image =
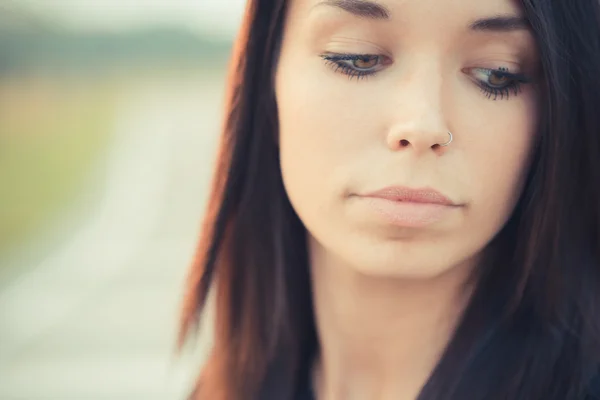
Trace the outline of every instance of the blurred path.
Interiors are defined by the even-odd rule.
[[[153,83],[129,96],[118,119],[116,140],[109,162],[108,182],[99,207],[73,240],[0,293],[0,399],[48,400],[161,399],[180,399],[190,371],[180,374],[173,369],[172,355],[182,280],[191,259],[204,207],[219,124],[222,77],[212,80]]]

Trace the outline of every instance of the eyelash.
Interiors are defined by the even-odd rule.
[[[504,79],[509,80],[507,84],[500,87],[493,86],[479,79],[475,78],[474,79],[484,95],[489,99],[495,100],[500,99],[509,98],[511,93],[516,96],[520,93],[523,84],[532,82],[528,77],[522,74],[511,73],[505,68],[492,69],[486,68],[468,68],[462,71],[468,73],[472,76],[476,72],[489,78],[493,76],[499,79]],[[327,65],[334,69],[334,72],[340,73],[349,77],[349,79],[355,78],[358,80],[377,74],[380,70],[366,69],[358,69],[351,64],[356,61],[373,61],[374,57],[378,62],[377,66],[381,64],[385,58],[381,56],[368,54],[333,54],[329,53],[320,55]]]
[[[496,78],[507,79],[508,83],[500,87],[492,86],[478,79],[475,79],[477,84],[487,98],[494,100],[508,98],[510,97],[511,93],[516,96],[520,93],[523,84],[531,83],[531,81],[528,77],[522,74],[511,73],[505,68],[500,68],[496,69],[480,68],[469,68],[463,71],[468,72],[477,72],[489,77],[495,76]]]
[[[356,78],[359,80],[375,74],[380,71],[366,70],[361,70],[354,67],[345,61],[355,62],[360,60],[371,59],[375,57],[379,60],[383,58],[380,56],[368,54],[324,54],[320,56],[325,62],[326,64],[333,68],[335,72],[341,73],[348,76],[349,79]]]

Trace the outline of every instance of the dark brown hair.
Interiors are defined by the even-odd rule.
[[[524,191],[509,221],[486,250],[487,259],[478,270],[477,288],[445,353],[421,392],[419,400],[581,400],[600,360],[600,6],[598,0],[522,0],[522,5],[538,43],[543,75],[539,139]],[[180,344],[195,330],[210,291],[214,291],[216,302],[215,343],[200,377],[195,399],[226,400],[290,400],[306,378],[317,349],[306,244],[306,231],[290,204],[282,182],[277,141],[278,121],[273,78],[285,17],[286,0],[249,0],[243,24],[234,51],[228,88],[226,118],[203,232],[189,277],[182,317]]]

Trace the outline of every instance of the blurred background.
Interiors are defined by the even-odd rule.
[[[245,0],[0,0],[0,400],[183,399],[207,344],[202,341],[197,351],[176,359],[173,355],[179,304],[185,275],[193,254],[203,212],[220,123],[225,74],[232,42],[242,16]]]

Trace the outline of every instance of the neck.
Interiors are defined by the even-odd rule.
[[[316,321],[320,344],[320,354],[315,366],[315,389],[319,400],[384,400],[391,399],[412,400],[416,398],[438,361],[451,336],[468,298],[464,284],[469,268],[456,267],[448,274],[427,280],[406,280],[387,277],[375,277],[362,275],[353,267],[333,258],[320,248],[318,244],[311,243],[311,263]]]

